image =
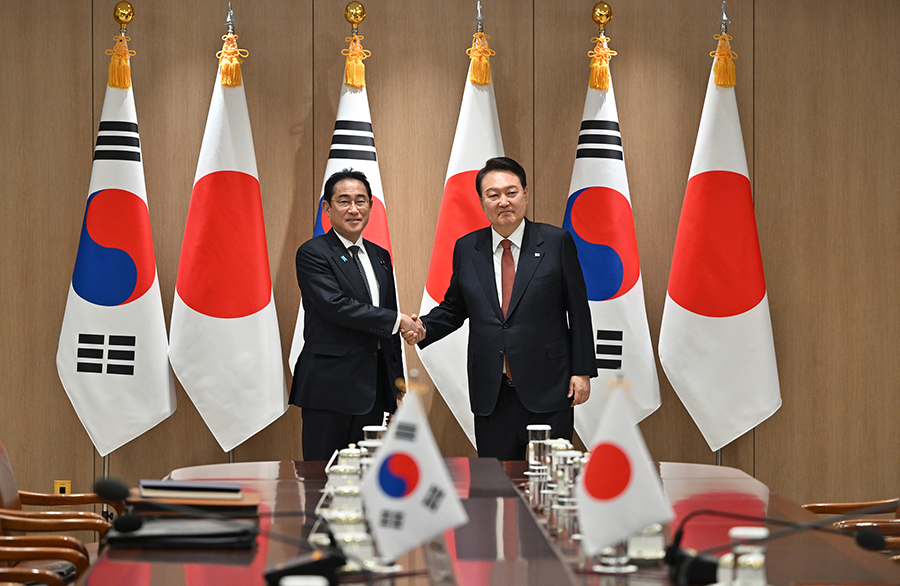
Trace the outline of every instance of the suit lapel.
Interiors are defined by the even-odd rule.
[[[508,309],[507,316],[512,314],[545,254],[542,248],[543,240],[534,228],[533,224],[526,219],[525,228],[518,263],[516,269],[516,275]]]
[[[327,234],[329,243],[332,249],[332,261],[350,282],[356,291],[355,297],[359,300],[364,302],[368,302],[368,293],[362,276],[351,254],[345,247],[332,228]]]
[[[491,228],[489,227],[479,233],[475,247],[476,253],[473,258],[476,274],[487,298],[489,304],[492,308],[499,319],[503,321],[503,316],[499,301],[494,268],[494,257],[492,247]]]

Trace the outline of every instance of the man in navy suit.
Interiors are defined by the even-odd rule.
[[[302,436],[304,460],[328,460],[334,451],[362,439],[364,425],[382,425],[384,414],[395,412],[399,390],[394,382],[403,376],[399,331],[416,337],[422,329],[421,323],[399,312],[390,255],[386,250],[360,237],[368,221],[371,207],[371,188],[365,175],[359,171],[345,169],[332,175],[325,183],[322,208],[332,225],[332,230],[305,243],[297,250],[296,267],[304,311],[304,344],[294,370],[290,403],[302,408],[303,429]]]
[[[453,275],[441,305],[420,318],[427,331],[406,333],[405,338],[424,347],[448,335],[469,319],[468,382],[471,407],[475,415],[475,432],[479,456],[510,460],[524,460],[527,441],[526,425],[542,423],[551,425],[551,437],[573,437],[574,406],[586,402],[590,393],[590,377],[596,376],[591,319],[584,279],[572,235],[561,228],[525,220],[528,198],[525,170],[513,159],[501,157],[488,160],[476,177],[476,186],[483,210],[492,226],[465,235],[456,242],[453,255]]]

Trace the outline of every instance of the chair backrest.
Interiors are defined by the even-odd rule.
[[[5,448],[0,441],[0,508],[20,510],[22,507],[17,486],[10,462]]]

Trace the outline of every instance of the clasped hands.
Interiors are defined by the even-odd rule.
[[[409,345],[414,345],[425,338],[426,334],[426,330],[424,324],[418,318],[417,314],[408,315],[401,313],[401,319],[399,332]]]

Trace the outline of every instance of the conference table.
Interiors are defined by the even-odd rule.
[[[450,458],[445,460],[471,522],[401,556],[390,573],[372,575],[346,574],[340,582],[406,586],[608,585],[615,582],[637,585],[668,583],[668,569],[659,562],[642,563],[636,572],[610,577],[583,566],[571,545],[551,538],[545,529],[546,519],[535,515],[519,487],[525,480],[526,463],[473,458]],[[309,551],[298,544],[316,528],[314,509],[326,484],[325,463],[281,461],[222,464],[189,467],[171,471],[169,478],[177,480],[223,480],[240,482],[244,490],[260,493],[260,534],[255,548],[240,550],[186,550],[105,548],[91,570],[76,582],[80,585],[178,586],[265,585],[263,573],[266,567]],[[768,582],[773,586],[795,584],[900,584],[900,568],[881,554],[862,550],[847,536],[809,531],[801,531],[768,542],[766,557]],[[725,467],[683,463],[659,463],[663,486],[677,516],[670,526],[677,527],[686,514],[698,509],[713,509],[800,523],[812,521],[816,517],[740,470]],[[686,525],[682,545],[700,550],[728,543],[728,528],[749,523],[705,515],[693,517]]]

